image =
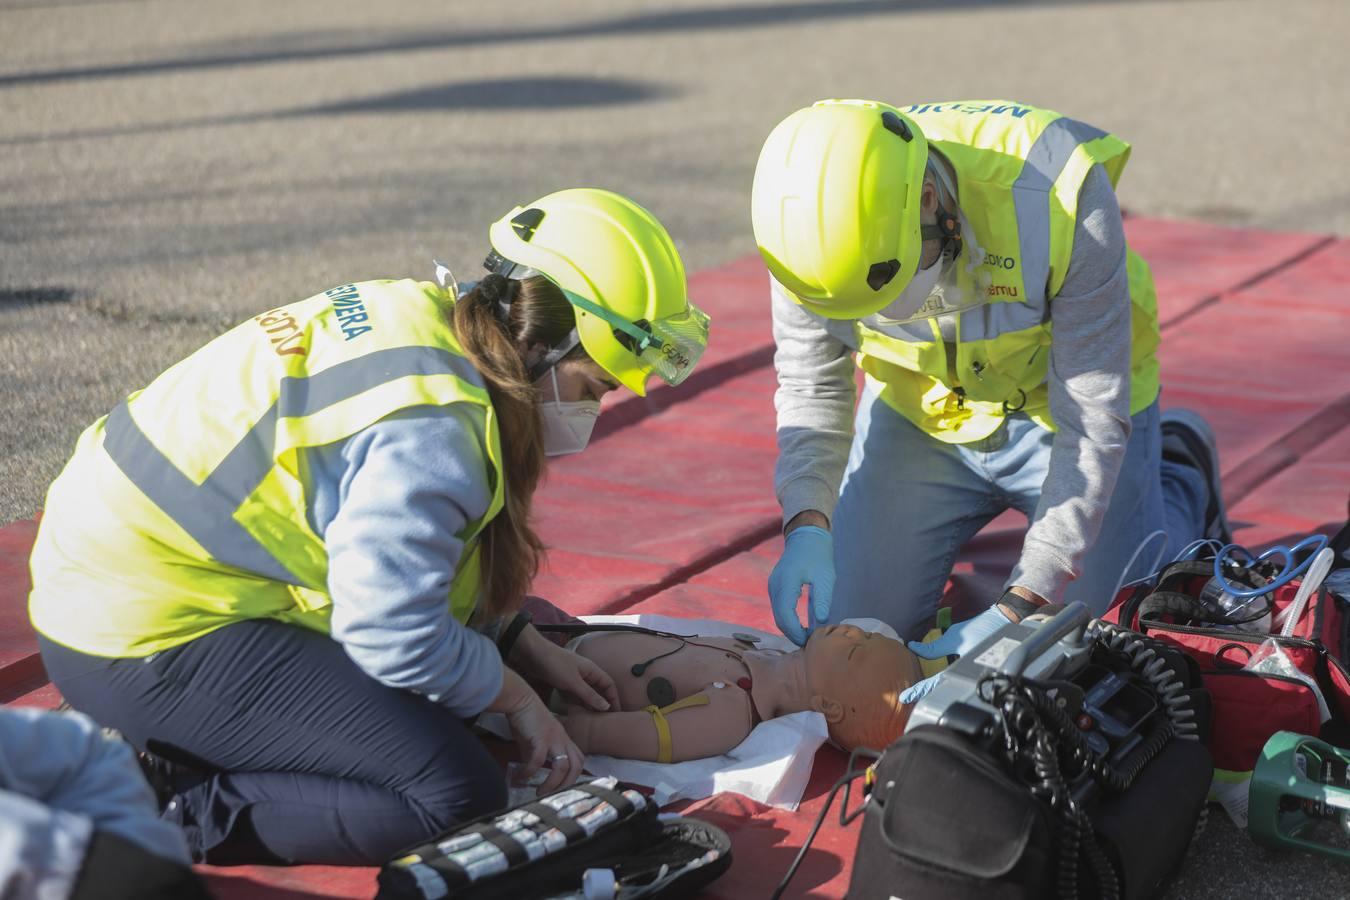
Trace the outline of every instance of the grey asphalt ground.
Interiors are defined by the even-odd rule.
[[[668,224],[692,272],[753,252],[747,194],[758,147],[774,123],[793,109],[824,96],[865,96],[897,102],[1001,96],[1048,106],[1115,131],[1135,144],[1120,198],[1134,212],[1250,226],[1350,234],[1350,190],[1345,173],[1350,134],[1350,3],[1345,0],[1114,2],[802,0],[633,4],[531,0],[498,3],[145,0],[0,0],[0,524],[32,516],[83,427],[168,365],[247,315],[351,279],[429,274],[433,254],[461,272],[476,271],[486,248],[486,225],[511,207],[562,186],[599,185],[633,195]],[[1260,851],[1217,815],[1173,897],[1350,896],[1350,867]]]

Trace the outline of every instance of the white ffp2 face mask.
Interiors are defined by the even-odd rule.
[[[600,401],[586,401],[563,402],[558,399],[559,393],[555,367],[549,369],[552,380],[554,397],[542,404],[541,413],[543,425],[543,438],[545,455],[550,457],[568,455],[580,452],[587,446],[600,411]]]
[[[895,301],[878,312],[879,318],[893,322],[906,322],[918,316],[938,283],[944,268],[944,258],[940,258],[927,268],[918,270]]]

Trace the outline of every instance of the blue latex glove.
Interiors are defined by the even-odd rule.
[[[831,532],[817,526],[800,526],[788,534],[782,555],[771,573],[768,584],[775,621],[781,632],[798,646],[805,646],[809,630],[802,627],[797,611],[797,605],[803,585],[810,585],[808,612],[810,628],[828,619],[835,579]]]
[[[953,655],[960,656],[964,655],[990,636],[1010,624],[1011,620],[996,604],[973,618],[952,625],[938,639],[928,643],[911,641],[907,645],[912,652],[925,659],[934,659]],[[902,693],[901,702],[907,704],[915,703],[931,692],[940,677],[940,673],[914,684]]]

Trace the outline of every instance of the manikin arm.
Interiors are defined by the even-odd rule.
[[[752,730],[752,711],[748,694],[739,687],[729,684],[722,688],[709,687],[693,697],[707,696],[708,703],[674,710],[666,714],[671,743],[671,763],[720,755],[736,747]],[[658,726],[652,714],[646,711],[596,712],[573,706],[563,720],[567,731],[583,753],[605,755],[633,760],[660,761],[660,740]]]

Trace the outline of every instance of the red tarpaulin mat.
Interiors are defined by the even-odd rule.
[[[691,277],[691,293],[714,317],[713,340],[697,374],[677,391],[658,386],[649,397],[610,400],[586,454],[556,460],[535,508],[552,558],[535,591],[578,614],[627,611],[716,618],[771,629],[765,584],[779,548],[777,507],[772,494],[774,435],[772,352],[766,277],[757,258],[749,258]],[[1163,342],[1164,406],[1193,406],[1212,420],[1219,438],[1231,517],[1239,540],[1254,546],[1334,526],[1345,519],[1350,476],[1349,318],[1343,312],[1343,290],[1350,281],[1350,241],[1130,216],[1126,223],[1130,243],[1150,262],[1158,285]],[[843,765],[843,755],[827,747],[819,755],[805,801],[795,814],[768,809],[737,795],[720,795],[687,808],[730,832],[737,863],[706,892],[709,897],[765,896],[785,871]],[[0,700],[49,707],[60,699],[43,679],[26,619],[27,555],[36,525],[25,521],[0,528]],[[222,898],[371,897],[373,870],[310,867],[203,869]],[[1024,518],[1012,512],[998,518],[961,552],[945,600],[962,617],[1000,586],[1018,551]],[[788,895],[840,898],[846,889],[857,825],[841,830],[832,813]]]

